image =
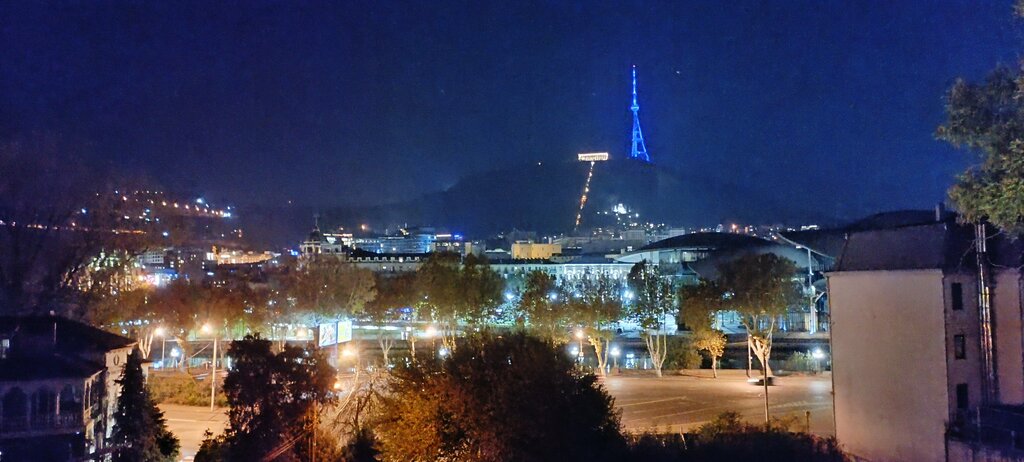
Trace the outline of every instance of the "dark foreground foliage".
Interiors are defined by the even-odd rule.
[[[688,434],[645,434],[632,437],[630,443],[630,460],[638,462],[695,462],[728,461],[799,461],[822,462],[846,462],[850,460],[840,449],[834,438],[821,438],[804,433],[789,432],[785,424],[777,423],[767,430],[763,425],[751,425],[740,420],[738,414],[729,412],[720,415],[718,419],[699,428],[697,432]]]
[[[122,388],[117,400],[117,406],[114,416],[114,428],[109,443],[116,448],[111,459],[116,462],[161,462],[174,460],[179,453],[179,441],[167,428],[163,413],[159,410],[145,385],[145,379],[142,369],[142,356],[136,348],[129,356],[122,375],[117,382]]]
[[[336,374],[319,352],[311,352],[298,347],[286,346],[277,354],[272,351],[271,342],[256,335],[248,335],[243,340],[233,341],[227,353],[235,361],[224,383],[224,390],[230,407],[228,428],[224,434],[216,438],[208,434],[196,456],[195,461],[257,461],[267,457],[271,460],[301,460],[310,428],[314,425],[319,407],[330,401],[329,390]]]
[[[418,461],[453,460],[469,462],[586,460],[591,461],[622,460],[626,448],[611,398],[598,384],[595,376],[581,372],[562,350],[543,340],[523,334],[500,336],[485,334],[471,339],[443,362],[396,370],[376,429],[385,461]]]

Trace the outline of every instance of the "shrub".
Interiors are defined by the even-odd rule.
[[[703,360],[703,358],[693,346],[689,339],[682,337],[669,337],[669,344],[668,353],[666,357],[665,366],[666,369],[693,369],[700,368]]]
[[[846,462],[851,459],[840,450],[835,438],[822,438],[809,434],[792,432],[793,420],[774,420],[768,429],[761,425],[754,425],[742,421],[735,412],[727,412],[689,434],[645,434],[633,436],[630,441],[630,460],[648,462],[699,462],[745,460],[779,461]]]

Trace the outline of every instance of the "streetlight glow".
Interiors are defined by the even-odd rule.
[[[428,326],[423,335],[429,338],[435,337],[437,334],[437,329],[433,326]]]

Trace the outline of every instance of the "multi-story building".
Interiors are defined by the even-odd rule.
[[[0,317],[0,456],[1,460],[79,460],[102,451],[112,432],[113,417],[120,388],[116,382],[121,376],[129,354],[136,345],[136,341],[83,324],[54,316],[41,317]]]
[[[1024,242],[986,231],[986,239],[976,239],[976,227],[957,224],[954,218],[938,214],[931,222],[847,232],[834,270],[827,275],[832,319],[832,361],[836,436],[843,447],[856,456],[875,461],[918,460],[1022,460],[1020,435],[1024,435],[1024,356],[1022,322],[1022,261]]]
[[[518,260],[546,260],[562,252],[561,244],[555,243],[539,243],[528,241],[520,241],[512,244],[511,249],[511,258]]]

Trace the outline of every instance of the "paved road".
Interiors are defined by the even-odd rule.
[[[219,408],[214,411],[210,411],[209,407],[203,407],[165,404],[158,407],[164,412],[169,429],[179,438],[181,445],[181,452],[182,460],[192,461],[203,439],[203,435],[206,429],[210,429],[215,435],[221,433],[226,426],[227,418],[225,408]]]
[[[629,431],[657,430],[686,431],[713,419],[724,411],[737,411],[750,422],[763,422],[763,388],[746,383],[745,371],[740,370],[721,370],[718,379],[711,378],[710,371],[694,371],[693,375],[656,378],[652,376],[608,376],[603,384],[616,399],[616,406],[622,410],[622,423]],[[810,425],[812,432],[821,435],[834,435],[834,429],[830,376],[802,376],[776,377],[775,385],[769,388],[769,405],[772,416],[797,415],[804,423],[806,410],[811,412]]]
[[[628,431],[656,430],[663,431],[686,431],[713,419],[724,411],[737,411],[750,422],[763,422],[763,388],[747,383],[744,370],[720,370],[719,379],[712,379],[709,371],[694,371],[691,375],[656,378],[651,375],[610,376],[602,380],[604,385],[616,399],[616,406],[622,410],[622,423]],[[830,376],[817,376],[776,377],[776,385],[769,388],[769,402],[772,415],[796,415],[804,422],[805,411],[811,411],[811,432],[821,435],[834,435]],[[210,412],[209,407],[198,407],[175,405],[162,405],[170,430],[181,439],[182,460],[192,460],[202,440],[204,431],[208,428],[216,434],[226,427],[225,409]]]

